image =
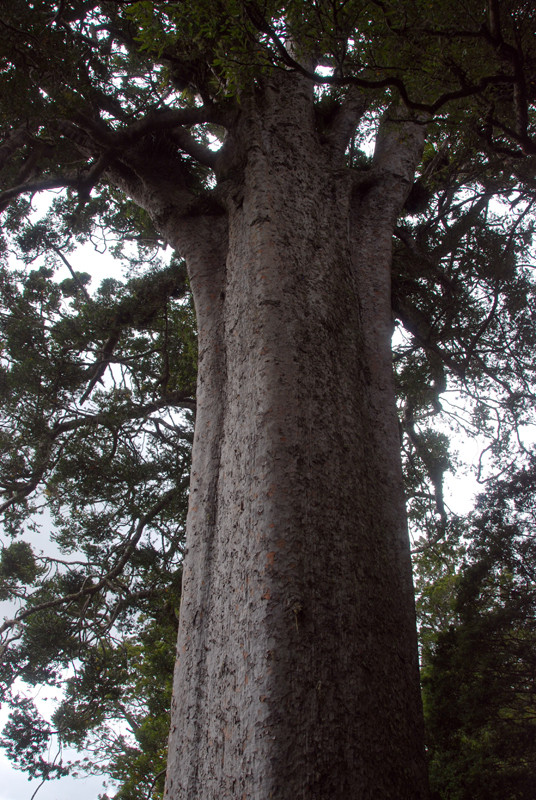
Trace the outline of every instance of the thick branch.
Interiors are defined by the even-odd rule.
[[[136,419],[141,419],[162,408],[173,407],[195,410],[196,404],[194,399],[188,392],[173,392],[164,396],[158,400],[139,406],[133,406],[125,413],[121,415],[121,422]],[[73,419],[56,423],[52,428],[51,432],[55,438],[63,433],[76,430],[82,427],[91,427],[99,425],[108,426],[112,420],[111,414],[104,412],[95,414],[79,415]]]
[[[108,427],[131,420],[147,417],[155,411],[169,407],[183,408],[195,411],[196,402],[189,392],[172,392],[150,403],[131,407],[126,413],[122,413],[117,421],[109,413],[85,414],[79,413],[75,418],[55,423],[47,433],[42,451],[39,455],[39,465],[33,470],[30,479],[10,497],[0,505],[0,513],[2,513],[30,495],[37,489],[49,465],[52,446],[61,435],[85,427],[89,428],[101,425]]]
[[[211,149],[203,145],[193,137],[187,129],[182,126],[172,130],[172,137],[182,150],[193,158],[199,163],[210,168],[214,168],[218,157],[218,152]]]
[[[73,129],[83,130],[98,146],[112,149],[125,147],[133,144],[150,134],[161,131],[170,131],[183,126],[188,126],[210,122],[224,125],[228,113],[219,106],[211,105],[197,107],[158,109],[154,110],[132,124],[116,130],[109,127],[100,119],[95,119],[84,114],[78,113],[73,122],[64,121],[62,131],[65,135],[69,135],[69,131],[65,126],[69,125]]]
[[[37,486],[38,486],[46,467],[45,466],[34,475],[30,481],[28,481],[26,485],[18,491],[1,505],[0,506],[0,514],[7,510],[17,503],[22,501],[36,490]]]
[[[225,125],[227,111],[215,106],[201,107],[155,111],[127,127],[114,132],[101,121],[78,113],[76,121],[58,120],[57,127],[59,132],[75,144],[85,157],[97,155],[94,161],[84,171],[70,172],[63,175],[53,175],[22,182],[0,192],[0,211],[5,210],[11,201],[24,194],[62,188],[76,189],[83,203],[108,167],[121,156],[125,149],[151,133],[168,130],[173,133],[173,138],[179,148],[205,166],[213,168],[218,154],[197,141],[184,126],[213,122]],[[6,161],[14,151],[24,144],[28,136],[25,130],[17,129],[0,148],[0,159]]]
[[[85,181],[81,179],[79,174],[72,174],[61,176],[52,176],[34,180],[12,187],[0,193],[0,211],[5,210],[11,201],[23,194],[32,193],[54,189],[63,188],[71,188],[78,189],[85,186]]]
[[[371,172],[379,176],[386,176],[395,177],[402,195],[397,200],[401,208],[413,182],[416,168],[421,158],[426,132],[426,127],[430,118],[428,114],[419,114],[413,118],[409,117],[406,109],[402,103],[393,103],[384,116],[379,126],[373,158]]]
[[[512,66],[514,75],[514,107],[516,128],[515,132],[520,142],[530,147],[529,152],[536,152],[536,146],[528,135],[529,115],[528,110],[529,104],[524,69],[524,57],[522,52],[504,39],[502,31],[500,16],[500,8],[498,0],[489,0],[488,6],[489,16],[489,28],[483,25],[482,30],[487,39],[496,49],[503,60]]]
[[[428,477],[434,488],[434,497],[437,511],[441,521],[441,528],[444,530],[447,520],[447,515],[444,501],[443,486],[443,480],[444,474],[447,468],[442,459],[437,457],[427,446],[425,438],[417,431],[413,405],[408,403],[405,410],[404,419],[404,428],[415,450],[425,467]]]
[[[460,380],[465,381],[466,366],[457,363],[446,351],[442,350],[434,339],[432,327],[428,319],[425,314],[400,297],[393,296],[392,301],[394,314],[399,318],[406,329],[413,335],[416,340],[424,349],[433,352]]]
[[[410,269],[411,274],[418,275],[428,274],[433,275],[435,280],[451,295],[453,291],[453,283],[441,268],[439,259],[421,247],[411,235],[407,229],[401,226],[396,226],[394,233],[395,237],[399,239],[405,246],[412,257]]]
[[[156,111],[137,121],[123,130],[116,133],[115,144],[126,145],[134,142],[152,132],[168,130],[173,130],[182,126],[188,126],[210,122],[223,125],[227,123],[228,109],[213,105],[199,107]]]
[[[365,94],[357,87],[350,87],[346,97],[338,109],[326,132],[325,137],[328,142],[337,153],[344,154],[351,141],[355,131],[356,127],[366,111],[368,104]]]
[[[488,206],[490,198],[487,194],[483,194],[469,209],[467,213],[461,216],[459,220],[449,225],[447,232],[443,239],[432,251],[432,258],[437,261],[453,251],[457,244],[461,241],[463,237],[473,229],[479,217],[484,209]],[[443,215],[446,216],[452,209],[449,207],[444,210]]]
[[[11,156],[15,152],[28,141],[30,137],[29,132],[26,126],[21,126],[13,131],[4,141],[0,146],[0,170]]]

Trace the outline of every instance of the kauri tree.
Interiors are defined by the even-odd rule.
[[[427,798],[412,581],[401,458],[402,442],[415,520],[432,515],[431,539],[443,536],[447,522],[440,481],[449,462],[443,437],[422,421],[437,410],[446,387],[464,389],[480,429],[493,435],[493,457],[499,457],[531,413],[533,397],[534,287],[528,270],[534,198],[535,10],[525,1],[263,2],[244,0],[160,2],[17,2],[1,13],[2,144],[0,150],[6,255],[12,247],[31,261],[40,251],[64,265],[75,243],[100,237],[149,250],[164,243],[185,260],[196,315],[198,344],[196,413],[166,791],[169,800],[223,798]],[[72,497],[81,548],[92,554],[91,531],[99,543],[99,569],[59,572],[60,590],[73,612],[114,624],[107,587],[121,610],[148,570],[149,583],[171,567],[180,536],[171,529],[180,511],[181,418],[168,409],[192,405],[187,343],[177,337],[186,309],[184,282],[176,261],[122,289],[106,284],[96,301],[87,293],[85,277],[72,268],[67,285],[53,290],[46,265],[6,290],[9,321],[3,385],[33,392],[39,403],[12,406],[5,439],[15,436],[20,412],[27,432],[16,449],[6,443],[5,513],[14,533],[23,507],[42,490],[60,515],[62,497]],[[31,201],[38,192],[57,192],[46,217],[37,221]],[[142,535],[153,523],[164,539],[160,550],[139,548]],[[100,548],[110,526],[121,533],[106,562]],[[395,386],[391,342],[395,323],[405,331],[397,352]],[[150,474],[140,493],[133,486],[145,462]],[[77,499],[89,483],[93,506]],[[26,356],[23,373],[9,346]],[[81,310],[64,311],[69,292]],[[422,497],[424,474],[434,497]],[[63,494],[74,474],[85,476]],[[111,406],[102,397],[116,391]]]

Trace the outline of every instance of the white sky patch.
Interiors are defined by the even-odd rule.
[[[116,791],[110,781],[99,776],[72,777],[68,776],[55,780],[47,781],[41,785],[41,779],[31,779],[24,773],[15,769],[5,754],[4,750],[0,747],[0,800],[31,800],[35,792],[35,800],[72,800],[73,796],[77,800],[95,800],[106,792],[107,786],[111,797]],[[20,691],[26,696],[32,696],[36,706],[46,719],[50,719],[58,701],[61,697],[61,692],[50,687],[36,687],[33,695],[28,694],[30,687],[20,682]],[[74,760],[79,757],[78,752],[70,748],[64,747],[62,753],[64,761]],[[0,731],[8,721],[8,709],[3,705],[0,709]],[[52,760],[56,753],[52,752],[47,755]]]
[[[444,500],[449,510],[458,515],[466,515],[473,509],[477,495],[485,490],[478,482],[472,465],[478,461],[481,450],[481,444],[475,440],[467,439],[460,447],[457,441],[454,449],[454,455],[459,457],[462,462],[454,472],[449,471],[444,474]]]

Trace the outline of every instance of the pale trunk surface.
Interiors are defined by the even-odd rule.
[[[166,796],[169,800],[332,800],[426,798],[414,612],[390,351],[391,323],[389,277],[392,231],[418,157],[422,136],[396,131],[409,155],[403,164],[387,153],[397,137],[388,130],[377,150],[379,180],[369,189],[354,192],[349,174],[333,161],[315,129],[311,87],[297,79],[290,86],[274,80],[248,107],[236,137],[245,158],[228,180],[226,233],[201,221],[176,235],[189,266],[200,331],[198,404]]]

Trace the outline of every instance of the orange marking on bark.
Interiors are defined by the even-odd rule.
[[[266,565],[268,566],[272,566],[274,565],[275,555],[276,555],[275,551],[272,551],[268,553],[267,554],[266,560],[267,558]]]

